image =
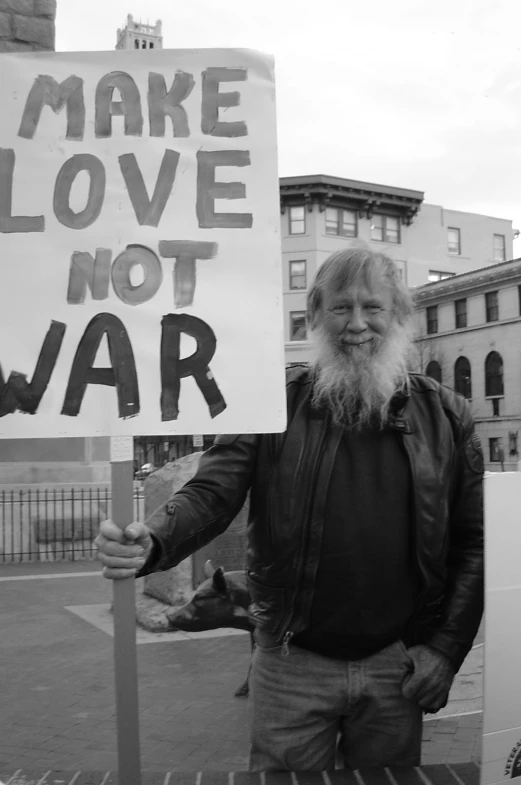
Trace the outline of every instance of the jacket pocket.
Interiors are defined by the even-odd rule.
[[[284,615],[285,605],[285,588],[271,586],[261,582],[250,573],[247,573],[247,583],[251,599],[251,603],[248,611],[251,620],[256,627],[269,629],[274,633],[278,631]]]

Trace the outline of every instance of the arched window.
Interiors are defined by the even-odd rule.
[[[471,369],[469,361],[466,357],[461,356],[455,361],[454,372],[454,387],[455,391],[461,394],[466,398],[470,399],[472,397],[471,380]]]
[[[503,361],[501,356],[498,352],[492,351],[487,356],[485,362],[485,396],[504,396],[503,375]]]
[[[135,49],[139,49],[140,44],[139,39],[135,39],[134,42],[134,47]]]
[[[440,364],[435,360],[431,360],[428,364],[426,370],[426,375],[432,378],[441,384],[442,381],[442,370]]]

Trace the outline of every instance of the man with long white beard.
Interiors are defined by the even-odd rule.
[[[110,520],[102,523],[96,542],[106,578],[121,578],[170,568],[223,532],[237,514],[251,488],[247,570],[256,643],[250,683],[251,735],[251,770],[326,770],[334,768],[337,744],[347,768],[413,766],[420,764],[423,712],[436,712],[446,704],[451,684],[476,636],[483,610],[483,458],[466,400],[428,378],[407,372],[412,300],[391,259],[362,245],[335,253],[322,265],[308,294],[307,320],[316,355],[312,365],[287,369],[288,426],[285,434],[223,436],[202,456],[197,474],[144,524],[133,523],[122,533]]]

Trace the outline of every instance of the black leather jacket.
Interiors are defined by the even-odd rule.
[[[310,409],[311,376],[307,366],[296,366],[287,371],[288,428],[284,434],[220,436],[203,455],[196,475],[147,521],[156,543],[152,558],[138,575],[169,569],[222,533],[240,511],[251,487],[247,561],[248,584],[252,599],[250,615],[255,625],[264,629],[282,644],[305,628],[310,612],[321,545],[326,494],[343,428],[331,424],[329,417]],[[412,474],[415,549],[421,586],[408,644],[427,643],[447,656],[458,671],[478,630],[483,611],[483,456],[468,404],[462,397],[425,376],[410,374],[407,386],[392,399],[390,425],[402,435]]]

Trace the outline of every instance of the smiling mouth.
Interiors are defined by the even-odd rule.
[[[366,344],[370,344],[373,339],[368,339],[368,340],[360,342],[356,342],[344,341],[342,342],[342,346],[353,347],[360,347]]]

